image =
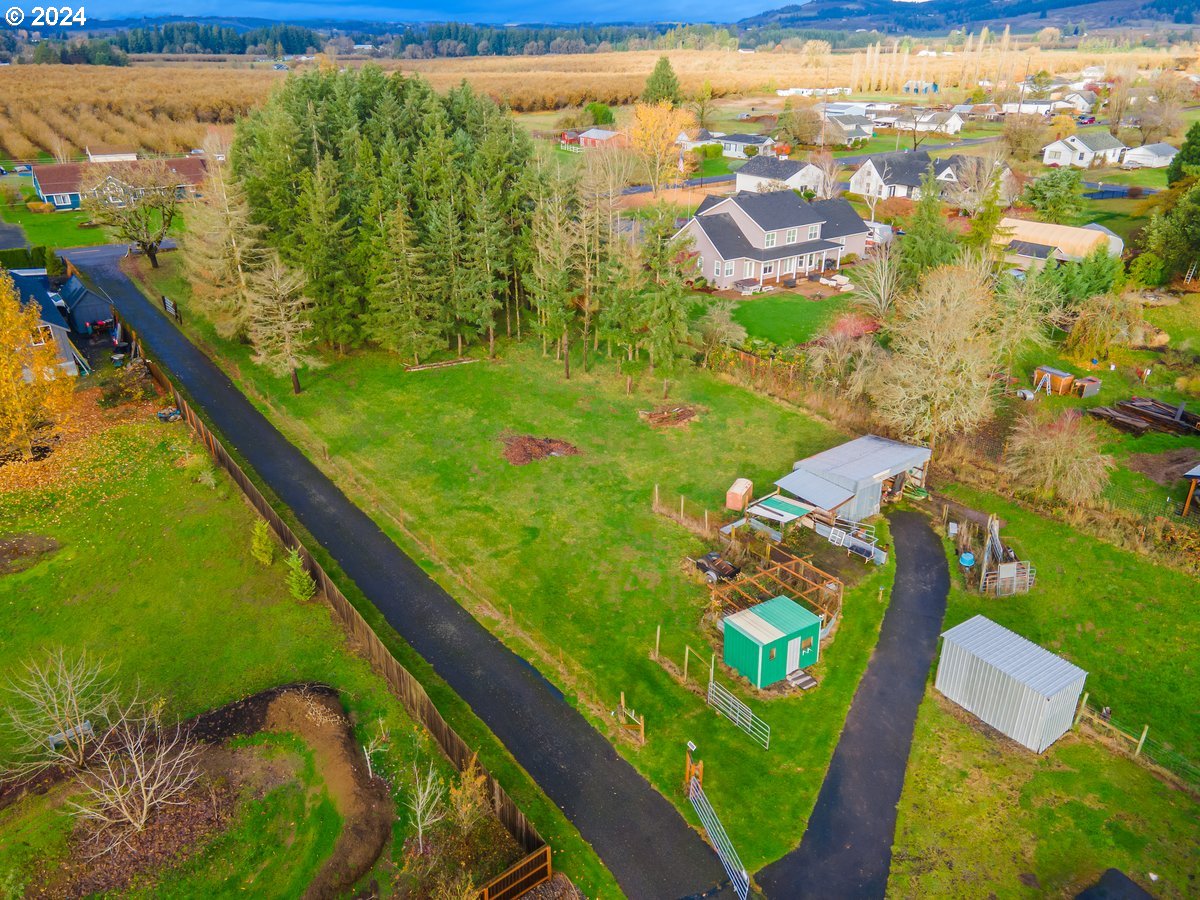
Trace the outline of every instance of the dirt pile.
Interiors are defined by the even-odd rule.
[[[1193,448],[1180,448],[1160,453],[1139,453],[1129,456],[1126,461],[1127,468],[1145,475],[1153,481],[1163,486],[1172,486],[1182,478],[1184,474],[1200,463],[1200,450]]]
[[[29,533],[16,534],[0,535],[0,575],[16,573],[33,566],[43,557],[57,551],[60,545],[53,537]]]
[[[524,465],[534,461],[550,457],[576,455],[580,452],[577,447],[565,441],[547,437],[539,438],[527,435],[506,435],[501,437],[504,447],[503,455],[511,465]]]

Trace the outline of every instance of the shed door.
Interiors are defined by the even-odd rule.
[[[786,671],[788,674],[800,668],[800,660],[801,638],[797,637],[789,641],[787,648],[787,660]]]

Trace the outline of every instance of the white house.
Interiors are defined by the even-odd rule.
[[[758,156],[774,156],[775,141],[767,135],[755,135],[739,133],[721,135],[720,140],[724,156],[743,159]],[[748,152],[749,148],[754,148]]]
[[[908,151],[879,154],[870,157],[852,176],[849,183],[850,191],[861,196],[873,195],[882,198],[898,197],[916,200],[920,198],[922,181],[931,169],[941,186],[942,195],[949,195],[960,181],[973,175],[969,170],[985,164],[982,158],[958,154],[934,160],[927,151]],[[1018,190],[1015,176],[1008,166],[1004,165],[999,174],[1003,198],[1011,198]]]
[[[711,132],[705,129],[700,129],[691,135],[686,131],[681,131],[675,142],[688,152],[701,146],[721,144],[722,132]]]
[[[1133,167],[1163,168],[1169,165],[1171,161],[1179,151],[1170,144],[1160,142],[1126,150],[1123,159],[1123,165]]]
[[[1002,112],[1006,115],[1050,115],[1056,110],[1056,101],[1048,100],[1023,100],[1019,102],[1009,102],[1002,104]]]
[[[807,190],[816,191],[821,182],[821,173],[817,166],[805,161],[780,159],[775,157],[760,156],[748,161],[736,174],[736,190],[741,191],[762,191],[781,183],[792,189],[803,191]]]
[[[1094,91],[1088,90],[1072,90],[1064,95],[1061,99],[1061,102],[1070,106],[1075,112],[1080,114],[1092,112],[1096,107],[1098,96]]]
[[[952,111],[925,111],[919,112],[915,111],[911,114],[903,114],[897,117],[894,127],[902,131],[916,131],[920,133],[938,133],[950,135],[958,134],[962,129],[965,123],[961,115]]]
[[[1043,161],[1044,165],[1059,166],[1069,165],[1081,168],[1117,164],[1126,148],[1124,144],[1106,131],[1101,130],[1074,134],[1045,146],[1043,153]]]

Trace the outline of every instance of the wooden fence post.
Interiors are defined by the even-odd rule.
[[[1149,726],[1146,724],[1136,746],[1135,757],[1139,756],[1142,750],[1147,737]]]
[[[654,511],[657,511],[659,507],[659,485],[656,483],[654,487],[653,503]]]
[[[685,511],[684,506],[685,500],[684,495],[681,494],[680,499],[680,521],[683,522],[685,515]]]
[[[660,651],[661,629],[661,623],[656,628],[656,637],[654,653],[654,659],[658,661]]]
[[[688,668],[690,657],[690,647],[685,644],[685,662],[683,670],[683,684],[687,683]]]
[[[1078,727],[1081,720],[1087,707],[1087,703],[1090,695],[1089,692],[1085,692],[1083,695],[1074,720],[1073,727]]]

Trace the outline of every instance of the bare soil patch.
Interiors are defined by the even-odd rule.
[[[658,428],[683,426],[694,420],[698,419],[701,411],[699,407],[687,405],[661,405],[652,410],[639,410],[639,417],[646,421],[652,426]]]
[[[511,465],[524,465],[537,460],[552,457],[578,455],[579,449],[568,442],[548,437],[539,438],[527,435],[505,435],[500,438],[504,444],[504,457]]]
[[[44,557],[57,551],[61,545],[52,537],[30,533],[0,535],[0,575],[16,573],[31,567]]]
[[[570,880],[567,876],[560,872],[556,872],[550,881],[543,884],[524,894],[521,900],[586,900],[585,896]]]
[[[1129,469],[1145,475],[1153,481],[1161,485],[1170,486],[1182,479],[1184,474],[1200,462],[1200,449],[1186,447],[1159,453],[1139,453],[1130,455],[1126,460],[1126,464]]]

